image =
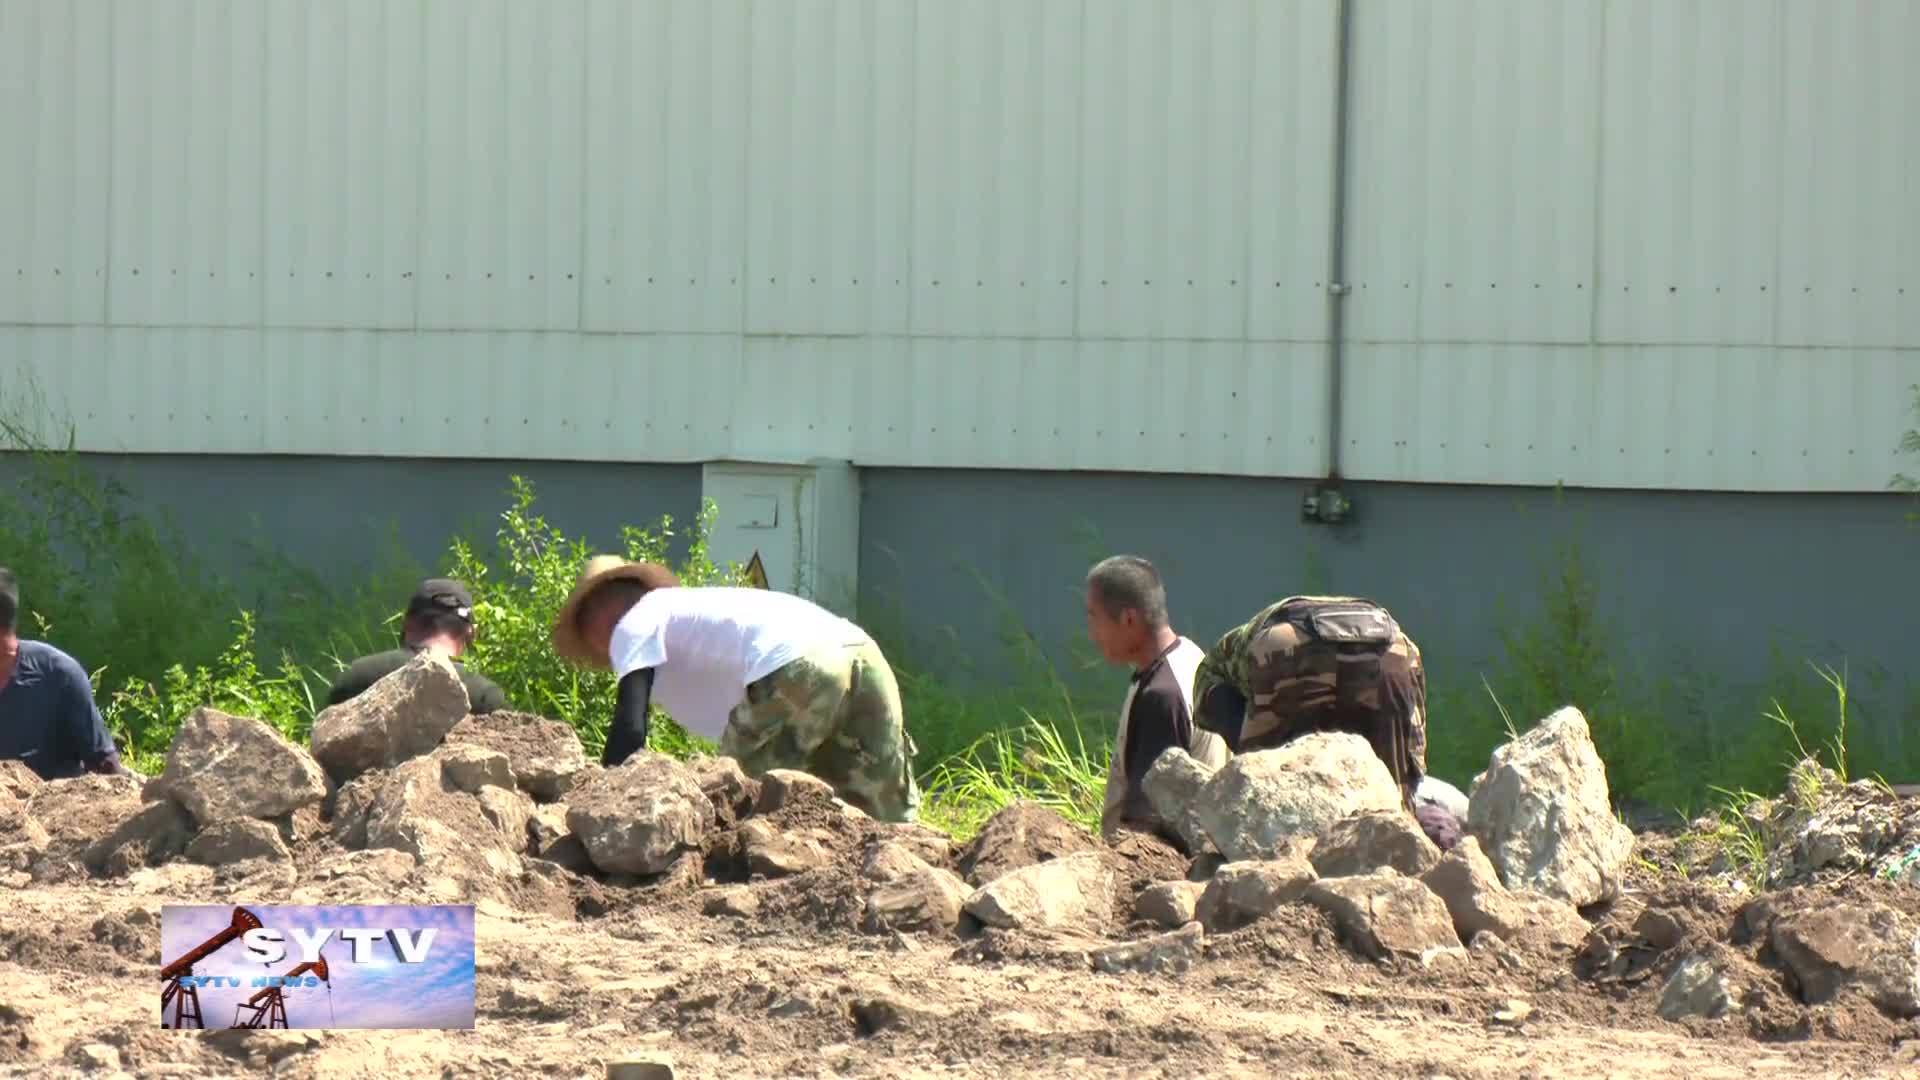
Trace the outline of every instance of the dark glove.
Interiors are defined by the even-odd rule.
[[[653,679],[653,669],[641,669],[630,673],[619,681],[615,710],[608,729],[602,762],[607,767],[617,766],[646,746],[651,686]]]

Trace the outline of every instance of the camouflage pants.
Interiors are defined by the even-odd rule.
[[[735,758],[749,775],[757,776],[775,768],[799,769],[829,782],[841,798],[881,821],[913,821],[920,797],[911,769],[916,748],[905,731],[899,691],[892,670],[874,641],[863,639],[818,649],[787,664],[747,687],[745,700],[733,710],[719,746],[722,753]]]
[[[1365,737],[1396,780],[1408,804],[1426,768],[1426,687],[1419,649],[1396,625],[1387,641],[1331,640],[1313,632],[1303,619],[1282,619],[1261,630],[1249,644],[1249,695],[1240,740],[1240,752],[1274,748],[1308,733],[1330,731],[1350,732]]]

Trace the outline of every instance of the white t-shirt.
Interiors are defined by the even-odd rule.
[[[681,587],[658,588],[644,595],[615,626],[608,651],[617,678],[643,668],[655,668],[651,699],[691,733],[716,741],[724,731],[732,709],[744,699],[746,686],[815,648],[865,640],[864,631],[847,620],[794,594],[746,587]]]

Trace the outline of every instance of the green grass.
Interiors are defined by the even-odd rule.
[[[254,537],[239,564],[219,562],[64,445],[47,443],[40,426],[0,413],[0,445],[26,464],[0,492],[0,559],[23,577],[26,626],[90,664],[102,710],[135,767],[154,772],[184,716],[203,704],[257,717],[296,739],[305,738],[327,683],[352,657],[396,644],[398,599],[430,571],[459,575],[474,587],[483,630],[469,662],[501,683],[516,706],[572,723],[593,755],[599,753],[614,694],[611,677],[560,665],[546,645],[549,624],[589,547],[540,516],[533,486],[513,477],[493,529],[450,537],[439,558],[422,564],[390,534],[378,538],[360,575],[346,582],[302,566]],[[1787,765],[1813,750],[1839,769],[1911,780],[1920,770],[1920,742],[1899,737],[1920,727],[1920,694],[1875,674],[1870,698],[1898,715],[1868,715],[1845,668],[1778,652],[1772,676],[1750,687],[1717,680],[1683,656],[1649,673],[1616,647],[1634,636],[1610,618],[1577,542],[1551,544],[1523,605],[1500,608],[1502,632],[1490,657],[1436,661],[1436,643],[1422,643],[1429,658],[1429,768],[1466,789],[1497,746],[1562,704],[1586,713],[1616,796],[1691,817],[1695,807],[1722,814],[1757,792],[1780,791]],[[964,835],[1013,799],[1040,801],[1090,828],[1096,825],[1125,673],[1101,664],[1078,639],[1047,645],[1019,620],[1016,605],[972,570],[1001,627],[997,642],[964,641],[954,631],[911,624],[899,604],[871,603],[860,615],[896,666],[931,822]],[[714,508],[708,503],[693,523],[627,527],[619,545],[628,556],[668,561],[689,584],[737,580],[739,567],[715,565],[705,546]],[[652,745],[680,756],[711,748],[658,715]],[[1303,569],[1303,587],[1328,588],[1316,561]],[[999,650],[994,678],[966,669]]]

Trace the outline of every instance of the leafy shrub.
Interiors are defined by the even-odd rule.
[[[107,701],[101,712],[129,767],[149,775],[160,771],[170,744],[188,715],[202,706],[260,720],[295,742],[308,742],[317,704],[310,682],[312,675],[284,656],[277,673],[263,672],[257,664],[254,619],[244,611],[235,621],[236,636],[212,665],[170,666],[156,683],[130,677]],[[95,695],[99,696],[101,672],[94,672]]]
[[[571,723],[592,755],[601,753],[616,698],[616,682],[611,673],[579,669],[560,660],[552,651],[550,634],[554,619],[574,587],[583,564],[596,552],[584,539],[571,538],[534,512],[535,493],[531,483],[518,476],[511,477],[512,506],[502,514],[493,550],[485,555],[465,540],[454,540],[448,558],[447,573],[467,584],[474,594],[477,638],[465,661],[500,685],[512,706]],[[715,565],[709,556],[708,541],[717,508],[708,500],[691,528],[686,556],[675,565],[668,556],[674,534],[671,517],[663,516],[654,528],[624,527],[619,553],[630,560],[657,562],[671,567],[684,585],[748,584],[744,568],[736,564]],[[687,733],[656,707],[651,714],[649,748],[683,757],[696,750],[712,751],[711,744]]]

